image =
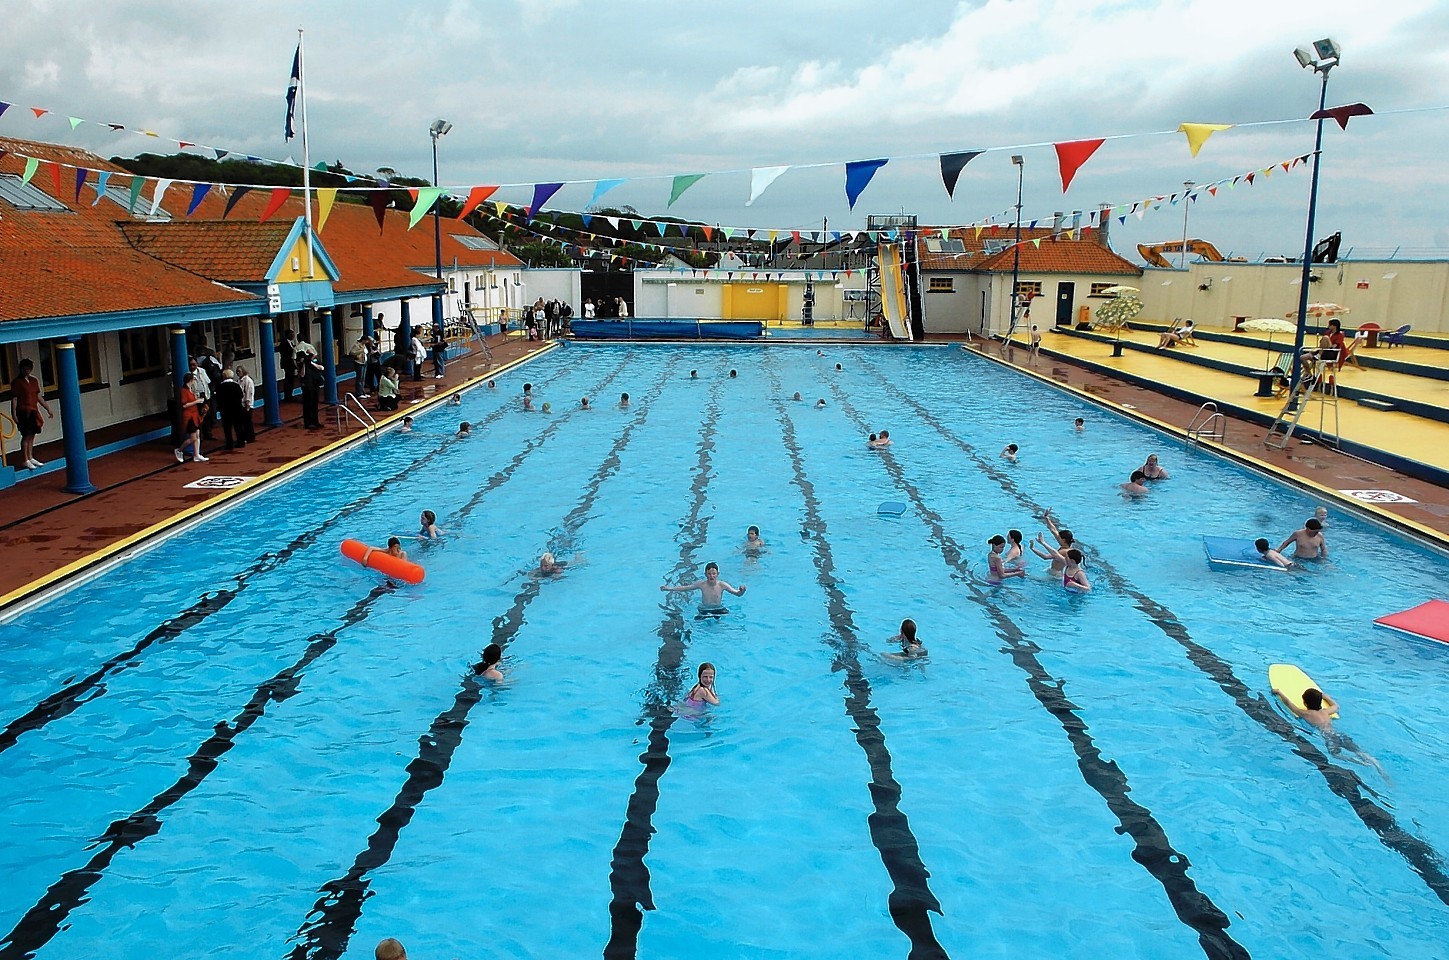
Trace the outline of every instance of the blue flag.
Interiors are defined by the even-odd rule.
[[[294,120],[296,104],[296,99],[301,80],[301,64],[300,60],[301,52],[301,46],[300,41],[294,57],[288,89],[286,94],[287,110],[285,122],[284,139],[290,141],[295,135]]]

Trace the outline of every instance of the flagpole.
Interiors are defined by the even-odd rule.
[[[299,68],[298,97],[300,101],[302,151],[303,156],[304,204],[305,230],[307,245],[307,277],[312,280],[315,274],[314,263],[313,233],[310,182],[310,165],[308,141],[306,98],[304,77],[305,73],[305,56],[303,46],[303,29],[299,28],[298,60]]]

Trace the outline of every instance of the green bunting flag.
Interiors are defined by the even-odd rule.
[[[700,180],[704,178],[705,174],[691,174],[689,175],[680,175],[673,178],[670,198],[666,206],[671,207],[679,198],[682,194]]]

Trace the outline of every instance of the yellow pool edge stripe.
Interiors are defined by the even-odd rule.
[[[287,474],[328,456],[348,446],[366,439],[367,431],[361,430],[354,434],[341,438],[285,464],[280,465],[241,485],[221,492],[213,497],[188,507],[169,517],[69,563],[0,597],[0,612],[112,558],[123,552],[172,528],[225,505],[235,498],[252,494]],[[396,411],[376,422],[378,429],[438,405],[453,395],[539,357],[557,348],[558,342],[554,341],[541,348],[439,393],[427,401]]]
[[[1436,544],[1442,549],[1449,550],[1449,534],[1371,504],[1351,498],[1310,478],[1290,472],[1247,453],[1214,441],[1199,439],[1196,444],[1296,486],[1310,489],[1339,506],[1367,514],[1392,527],[1406,529]],[[981,347],[968,343],[962,347],[996,364],[1029,376],[1055,388],[1066,391],[1094,405],[1109,408],[1131,419],[1145,423],[1188,442],[1188,437],[1185,429],[1098,396],[1082,389],[990,355],[984,347],[992,341],[984,341]],[[1128,383],[1132,388],[1151,392]],[[1385,469],[1391,469],[1380,464],[1373,465]]]

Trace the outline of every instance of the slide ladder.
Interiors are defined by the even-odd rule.
[[[879,246],[880,282],[882,309],[891,336],[896,340],[911,341],[912,337],[907,316],[904,279],[899,248],[893,244],[883,244]]]
[[[1266,445],[1279,449],[1286,449],[1311,402],[1317,403],[1319,412],[1317,431],[1321,440],[1337,447],[1339,443],[1338,395],[1336,381],[1337,359],[1336,350],[1331,358],[1304,358],[1299,385],[1292,391],[1265,438]],[[1332,431],[1327,430],[1327,414],[1332,410]]]

